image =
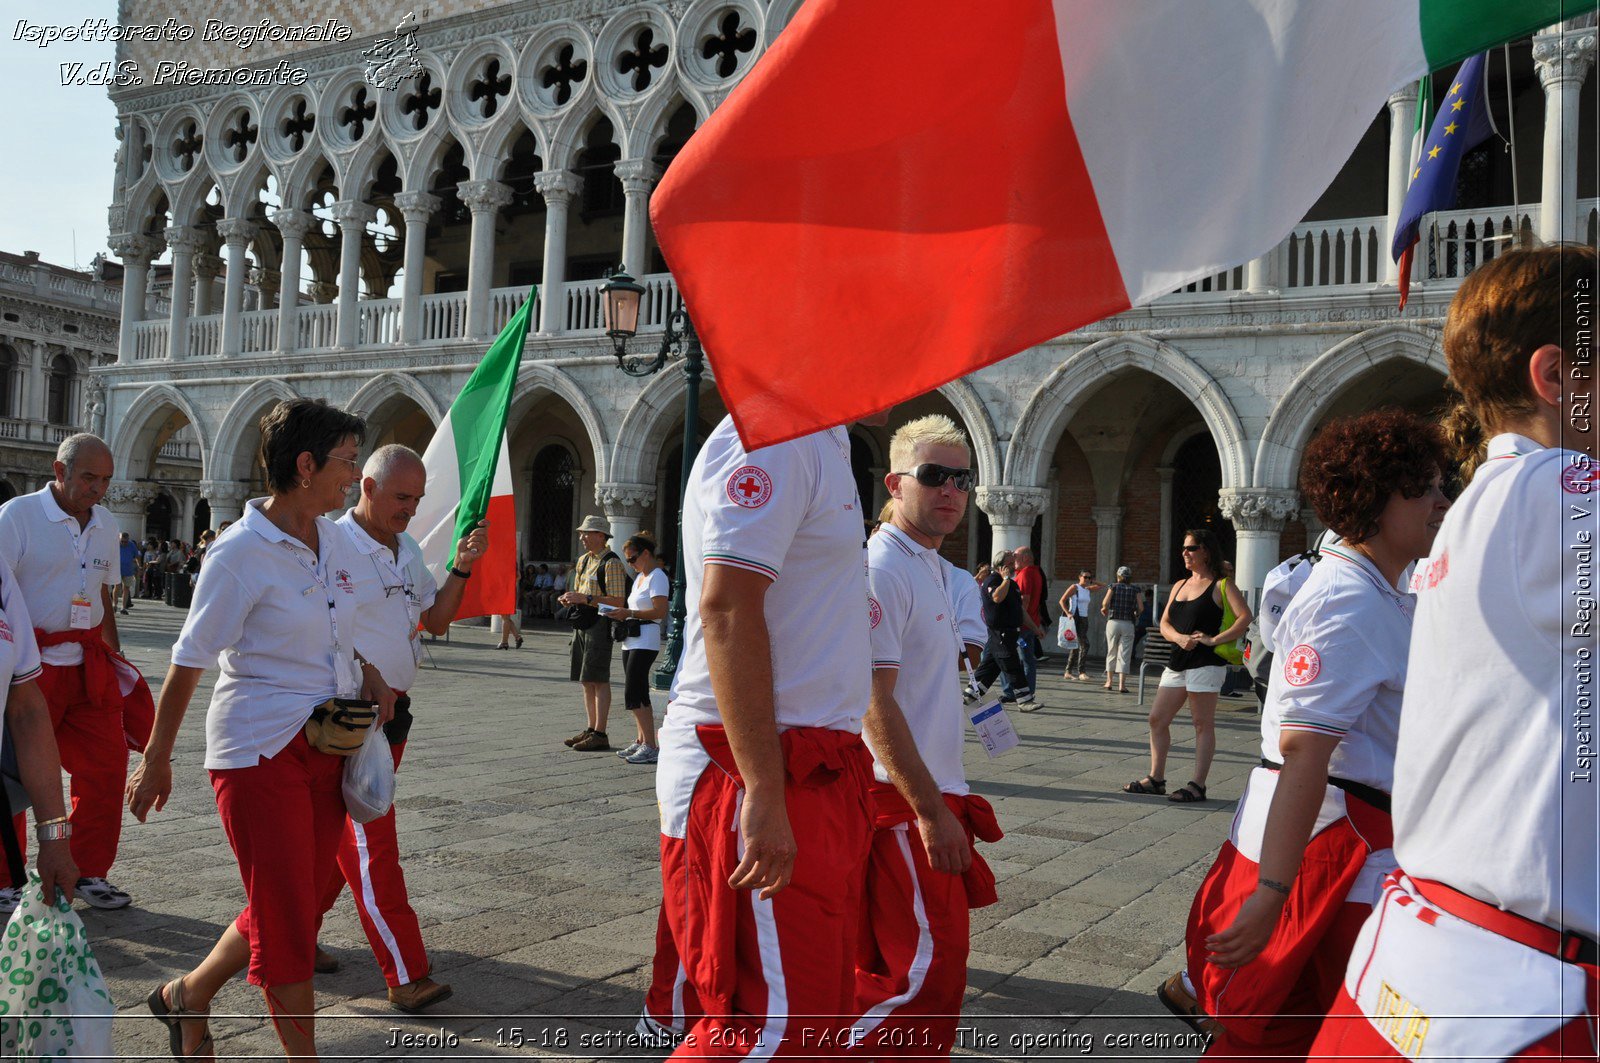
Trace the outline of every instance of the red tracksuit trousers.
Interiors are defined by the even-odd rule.
[[[652,970],[652,980],[645,999],[644,1014],[661,1027],[675,1034],[684,1034],[703,1014],[695,989],[689,982],[672,931],[665,904],[659,910],[655,953]]]

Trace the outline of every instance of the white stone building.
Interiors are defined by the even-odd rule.
[[[350,39],[316,44],[262,41],[243,51],[225,41],[126,45],[122,56],[145,70],[176,56],[198,67],[252,65],[284,83],[259,87],[150,84],[114,88],[123,134],[111,211],[111,245],[128,270],[117,364],[94,371],[106,392],[109,438],[124,478],[113,505],[129,530],[140,532],[174,425],[190,426],[201,458],[195,491],[216,521],[235,516],[256,485],[257,418],[282,396],[321,396],[369,419],[371,445],[396,439],[421,448],[484,348],[533,283],[539,283],[538,334],[530,338],[511,422],[511,460],[518,480],[520,552],[529,561],[570,559],[576,517],[601,509],[619,533],[651,526],[670,549],[675,533],[683,377],[674,367],[644,381],[620,374],[601,326],[599,284],[617,262],[648,286],[640,344],[659,337],[677,294],[647,224],[650,191],[679,148],[781,31],[801,0],[523,0],[487,5],[435,0],[410,38],[395,32],[407,4],[341,5]],[[1593,17],[1512,45],[1507,73],[1497,56],[1489,86],[1497,122],[1516,141],[1516,161],[1494,140],[1467,159],[1459,205],[1421,247],[1410,307],[1398,314],[1388,235],[1402,196],[1415,93],[1397,94],[1306,220],[1274,253],[1140,309],[1062,337],[949,385],[895,416],[945,409],[971,432],[982,479],[973,520],[948,548],[969,566],[992,545],[1035,540],[1053,577],[1132,564],[1139,579],[1169,581],[1183,528],[1209,522],[1235,544],[1244,587],[1313,531],[1295,490],[1300,449],[1324,418],[1389,403],[1429,410],[1442,400],[1441,318],[1460,277],[1517,233],[1594,241],[1597,226]],[[886,431],[856,429],[856,465],[867,495],[881,498]],[[369,82],[363,53],[376,47],[405,61],[411,40],[422,72],[390,89]],[[175,0],[123,0],[124,25],[186,18]],[[147,270],[169,256],[176,300],[162,313],[145,296]],[[287,4],[238,4],[237,23],[278,19]],[[709,385],[702,403],[702,431],[722,413]]]

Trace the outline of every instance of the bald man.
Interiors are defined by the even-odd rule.
[[[375,450],[363,469],[360,501],[338,521],[365,559],[352,574],[357,600],[356,647],[363,657],[373,663],[398,695],[394,719],[385,728],[395,766],[399,766],[412,720],[409,692],[421,657],[418,626],[432,634],[444,634],[457,613],[474,564],[488,548],[485,521],[457,544],[455,563],[443,584],[439,586],[423,561],[419,546],[406,532],[424,494],[427,477],[420,455],[408,448],[392,444]],[[384,974],[392,1006],[413,1013],[450,997],[451,987],[433,981],[416,914],[410,905],[400,864],[393,807],[384,816],[363,825],[348,821],[338,856],[339,875],[328,885],[323,911],[330,909],[347,881],[350,885],[364,930]],[[319,950],[322,970],[336,966]]]

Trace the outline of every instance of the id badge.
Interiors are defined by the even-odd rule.
[[[1020,739],[996,694],[991,696],[969,707],[969,717],[986,752],[991,759],[1002,755],[1020,745]]]
[[[70,628],[74,630],[87,630],[92,627],[91,614],[91,601],[81,593],[72,598],[70,608]]]

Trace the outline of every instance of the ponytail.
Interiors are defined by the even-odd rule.
[[[1457,467],[1454,478],[1447,473],[1446,480],[1457,478],[1462,486],[1470,482],[1478,467],[1486,458],[1487,441],[1482,422],[1459,392],[1455,392],[1449,405],[1439,422]]]

